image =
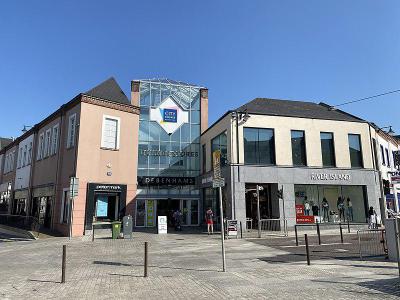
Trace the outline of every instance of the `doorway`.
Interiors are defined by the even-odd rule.
[[[118,211],[119,203],[119,197],[117,194],[97,193],[95,195],[95,221],[100,222],[108,222],[118,220],[119,216],[119,209]]]

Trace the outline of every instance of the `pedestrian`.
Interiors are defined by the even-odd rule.
[[[348,219],[349,223],[350,221],[353,222],[353,206],[351,201],[349,197],[347,199],[347,211]]]
[[[205,217],[206,223],[207,225],[208,235],[213,234],[213,219],[214,215],[213,212],[210,207],[209,207],[206,212]]]
[[[175,224],[175,231],[181,231],[182,229],[181,227],[182,215],[181,211],[178,209],[174,212],[173,216]]]
[[[377,214],[373,207],[371,206],[369,209],[368,213],[369,219],[369,229],[377,229]]]

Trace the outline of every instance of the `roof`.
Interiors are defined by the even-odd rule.
[[[248,113],[265,115],[293,117],[304,118],[308,118],[328,120],[359,122],[366,122],[366,121],[343,111],[337,109],[333,109],[330,105],[323,103],[306,102],[302,101],[283,100],[263,98],[257,98],[236,109],[239,111],[247,110]]]
[[[145,82],[160,83],[174,85],[178,85],[190,87],[197,88],[206,88],[195,84],[185,83],[187,82],[178,81],[170,79],[164,78],[154,78],[152,79],[146,79],[132,80],[135,81]]]
[[[84,93],[83,94],[95,97],[100,98],[114,102],[125,104],[131,104],[130,100],[129,100],[116,81],[113,77],[110,77],[110,78],[88,91]]]
[[[13,139],[9,138],[4,138],[0,137],[0,150],[2,149],[13,142]]]

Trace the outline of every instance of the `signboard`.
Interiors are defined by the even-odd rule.
[[[158,234],[167,234],[167,216],[158,216]]]
[[[230,236],[236,236],[237,238],[238,232],[238,221],[236,220],[227,220],[227,235]]]
[[[311,176],[311,180],[315,180],[326,181],[330,180],[343,181],[349,181],[351,180],[351,176],[350,174],[346,174],[324,173],[312,173]]]
[[[394,184],[400,183],[400,171],[394,171],[396,172],[391,172],[391,183]]]
[[[195,177],[167,177],[147,176],[141,176],[137,178],[138,184],[138,185],[143,186],[147,185],[151,186],[176,185],[180,186],[185,185],[195,185]]]
[[[96,216],[99,217],[107,217],[108,213],[108,197],[106,196],[100,195],[98,196],[97,197],[97,201]]]
[[[69,194],[71,198],[78,196],[79,183],[79,179],[75,177],[71,177],[70,180],[70,185]]]
[[[305,216],[304,213],[304,205],[298,204],[295,206],[296,212],[296,223],[299,224],[310,224],[315,223],[314,216]]]
[[[221,173],[221,151],[219,150],[217,150],[213,152],[213,188],[223,187],[225,184],[224,178],[222,178]]]
[[[161,127],[169,134],[174,133],[179,127],[185,123],[188,123],[189,117],[189,113],[181,108],[171,97],[167,97],[158,107],[150,109],[150,120],[158,122]]]
[[[154,225],[154,200],[147,200],[146,206],[147,218],[147,227],[153,227]]]

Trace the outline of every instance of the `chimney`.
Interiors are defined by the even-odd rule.
[[[139,86],[140,88],[140,82],[138,81],[131,81],[131,104],[139,107],[139,103],[140,95],[139,90],[140,92]]]
[[[203,88],[203,89],[200,90],[200,100],[201,122],[201,133],[203,133],[208,127],[208,89]]]

